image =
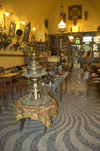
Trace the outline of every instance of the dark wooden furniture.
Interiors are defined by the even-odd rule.
[[[15,87],[16,89],[17,94],[19,90],[19,92],[21,97],[22,97],[22,83],[24,82],[20,81],[19,82],[20,77],[20,73],[18,74],[16,74],[14,78],[15,80],[15,82],[12,82],[12,86],[13,90]]]
[[[6,100],[7,100],[7,106],[8,104],[8,94],[10,93],[12,97],[12,101],[14,102],[13,93],[12,82],[12,78],[11,77],[9,78],[5,77],[7,78],[3,78],[2,80],[4,84],[3,92],[4,92]]]
[[[71,74],[72,70],[71,69],[71,65],[70,64],[66,65],[67,64],[62,64],[62,67],[64,71],[68,71],[69,73],[69,78],[71,78]]]
[[[19,77],[19,83],[20,81],[22,83],[22,87],[24,91],[25,94],[28,93],[28,88],[27,90],[28,84],[28,79],[26,77],[22,76]]]
[[[2,98],[5,108],[7,109],[7,107],[5,101],[5,96],[4,89],[3,82],[4,81],[0,80],[0,98]],[[2,110],[0,105],[0,110],[2,114]]]
[[[60,101],[62,101],[62,87],[64,82],[65,86],[65,92],[67,89],[67,84],[69,76],[69,72],[65,72],[64,74],[55,81],[56,82],[51,85],[51,86],[48,84],[46,84],[42,86],[42,93],[44,93],[48,94],[52,97],[54,97],[56,91],[59,86],[60,88]]]
[[[14,96],[13,89],[16,88],[16,92],[20,91],[18,92],[20,92],[20,96],[22,97],[22,87],[24,90],[25,95],[26,93],[25,89],[27,85],[26,86],[27,82],[26,84],[26,78],[25,80],[23,79],[23,80],[19,78],[23,78],[21,77],[21,72],[23,71],[20,71],[15,73],[10,73],[0,76],[0,78],[4,83],[4,90],[7,102],[8,105],[8,94],[11,93],[12,99],[14,102]]]
[[[100,94],[100,78],[96,76],[98,75],[97,74],[92,72],[92,70],[90,70],[89,72],[88,70],[89,78],[87,80],[87,90],[86,95],[88,95],[89,91],[91,91],[92,86],[95,84],[97,88],[98,93]]]

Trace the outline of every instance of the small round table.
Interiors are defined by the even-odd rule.
[[[21,124],[20,125],[20,131],[24,130],[23,129],[23,128],[26,118],[30,118],[34,120],[38,120],[44,123],[45,127],[44,131],[44,135],[46,133],[46,129],[49,128],[49,130],[52,126],[52,121],[51,119],[52,117],[57,115],[58,113],[58,106],[56,101],[53,97],[51,100],[51,101],[45,104],[35,105],[37,106],[29,105],[31,106],[26,105],[21,102],[22,101],[20,100],[25,98],[25,96],[15,102],[14,108],[13,112],[14,110],[15,115],[15,119],[14,123],[18,122],[20,119]]]

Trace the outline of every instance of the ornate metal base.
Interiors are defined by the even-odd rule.
[[[29,95],[28,95],[25,97],[21,99],[21,104],[27,105],[28,106],[32,106],[45,105],[51,101],[52,99],[49,95],[45,94],[42,94],[41,97],[36,100]]]

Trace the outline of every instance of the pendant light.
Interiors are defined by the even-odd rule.
[[[58,31],[62,33],[66,31],[66,25],[64,21],[64,16],[65,14],[63,12],[63,6],[59,6],[61,7],[60,18],[60,23],[58,25]]]

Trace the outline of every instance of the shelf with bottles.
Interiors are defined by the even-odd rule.
[[[60,47],[60,45],[52,45],[52,48],[57,49],[61,48]]]
[[[93,51],[100,51],[100,44],[93,44]]]
[[[100,44],[93,44],[93,57],[95,58],[99,58],[100,56]]]
[[[46,42],[37,42],[36,44],[36,48],[39,50],[46,50],[47,45]]]
[[[93,51],[93,57],[96,58],[100,58],[100,51]]]
[[[67,45],[62,45],[62,48],[67,48]]]

